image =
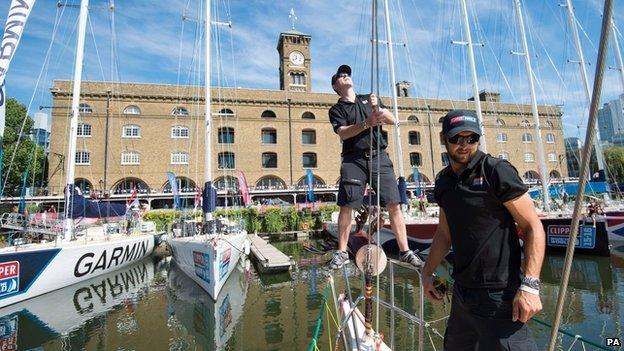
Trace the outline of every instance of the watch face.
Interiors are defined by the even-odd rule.
[[[292,63],[299,66],[303,64],[304,60],[304,56],[301,52],[297,51],[294,51],[290,53],[289,58],[291,62]]]

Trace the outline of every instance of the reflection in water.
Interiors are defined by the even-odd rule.
[[[223,348],[231,337],[243,312],[249,280],[247,273],[239,263],[227,280],[215,301],[199,286],[180,269],[173,261],[169,268],[167,287],[167,306],[170,322],[183,327],[185,331],[193,337],[196,345],[208,350],[219,350]]]

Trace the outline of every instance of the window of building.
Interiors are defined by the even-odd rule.
[[[506,125],[505,121],[503,119],[499,118],[496,121],[496,126],[501,127]]]
[[[307,145],[315,145],[316,143],[316,134],[315,130],[303,130],[302,133],[302,144]]]
[[[88,114],[93,113],[93,109],[92,108],[89,104],[85,103],[80,103],[79,106],[79,113],[82,114]]]
[[[141,133],[140,126],[136,125],[124,125],[122,129],[122,137],[125,138],[139,138],[141,137]]]
[[[533,162],[535,161],[535,157],[534,154],[529,152],[524,154],[524,161],[528,163]]]
[[[299,73],[291,72],[290,75],[290,84],[293,85],[305,86],[306,84],[306,77],[304,73]]]
[[[557,157],[556,153],[548,153],[548,156],[547,157],[549,162],[557,162]]]
[[[497,133],[497,137],[496,138],[497,142],[502,143],[507,142],[508,138],[507,133]]]
[[[235,139],[234,128],[230,127],[222,127],[218,129],[218,143],[223,144],[233,144]]]
[[[285,182],[281,179],[277,177],[273,176],[265,176],[257,181],[256,183],[256,187],[265,188],[276,187],[281,188],[279,187],[284,187],[286,186]]]
[[[548,133],[546,136],[546,142],[549,143],[555,143],[555,135],[551,133]]]
[[[266,110],[262,112],[261,117],[264,118],[275,118],[277,117],[275,113],[271,110]]]
[[[448,166],[450,162],[448,153],[447,152],[443,152],[441,155],[442,162],[444,166]]]
[[[89,165],[90,163],[90,152],[86,151],[77,151],[75,155],[75,164],[78,165]]]
[[[415,167],[419,167],[422,165],[421,154],[417,152],[414,152],[410,153],[410,164],[412,167],[417,166]]]
[[[141,113],[141,111],[139,107],[135,105],[129,105],[124,109],[123,114],[128,115],[140,115]]]
[[[185,165],[189,164],[189,154],[184,152],[175,152],[171,153],[171,164],[176,165]]]
[[[502,152],[498,154],[498,158],[505,160],[509,160],[509,154],[506,152]]]
[[[234,111],[229,108],[223,108],[219,111],[218,115],[222,117],[234,117],[235,115]]]
[[[530,126],[530,122],[526,119],[524,120],[520,123],[520,127],[521,126],[525,127]]]
[[[125,151],[127,152],[122,152],[121,157],[121,164],[124,165],[139,165],[140,163],[140,155],[138,152],[132,151]]]
[[[522,136],[522,142],[525,143],[532,143],[533,139],[532,134],[528,133],[524,133]]]
[[[277,144],[277,133],[275,129],[271,128],[265,128],[261,130],[261,138],[262,144]]]
[[[178,106],[180,107],[175,107],[172,112],[172,115],[177,116],[188,116],[189,114],[188,110],[184,107]]]
[[[92,127],[90,124],[84,123],[79,123],[77,127],[77,136],[80,137],[91,137],[92,133]]]
[[[264,152],[266,153],[262,153],[262,167],[265,168],[277,168],[277,153],[269,152]]]
[[[315,119],[315,115],[311,112],[307,111],[302,114],[302,119]]]
[[[420,145],[421,143],[421,138],[420,132],[416,131],[409,131],[408,136],[408,141],[410,145]]]
[[[417,116],[415,115],[410,115],[407,120],[409,121],[407,122],[415,123],[419,123],[419,120]]]
[[[173,126],[171,129],[171,138],[189,138],[190,136],[189,128],[185,126]]]
[[[545,121],[544,126],[546,128],[552,129],[554,126],[552,122],[550,121]]]
[[[220,152],[218,155],[218,168],[221,169],[235,169],[235,154],[232,152]]]
[[[317,157],[316,153],[303,153],[302,159],[303,161],[303,168],[316,168],[317,166]]]
[[[445,116],[443,116],[439,118],[438,123],[443,123],[444,117]]]

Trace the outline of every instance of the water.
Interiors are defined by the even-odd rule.
[[[313,335],[321,306],[321,296],[327,284],[327,270],[322,266],[327,257],[316,255],[302,249],[302,242],[283,242],[275,244],[299,263],[290,273],[259,277],[252,268],[247,272],[242,266],[230,277],[218,300],[214,301],[168,260],[155,261],[150,258],[125,269],[0,310],[0,349],[90,350],[307,350]],[[564,329],[604,345],[606,337],[622,336],[624,293],[624,258],[606,258],[580,257],[575,260],[562,321]],[[398,350],[416,349],[418,341],[418,326],[382,307],[378,324],[386,342]],[[564,256],[547,256],[542,273],[544,311],[537,316],[541,320],[552,321]],[[415,315],[418,311],[418,288],[413,272],[397,268],[395,272],[395,305]],[[440,350],[446,321],[450,304],[432,304],[426,302],[425,307],[425,320],[433,321],[425,333],[425,350]],[[320,350],[330,350],[337,332],[331,319],[335,309],[331,307],[325,315],[318,346]],[[546,349],[550,330],[535,322],[530,322],[540,349]],[[360,294],[361,277],[352,266],[348,271],[354,297]],[[380,278],[380,295],[382,300],[389,300],[389,278],[387,269]],[[567,350],[574,339],[567,336],[560,336],[561,348]],[[341,276],[336,276],[338,291],[344,291],[344,281]],[[571,350],[584,350],[578,341]],[[585,350],[597,349],[586,343]],[[442,276],[449,273],[441,269]]]

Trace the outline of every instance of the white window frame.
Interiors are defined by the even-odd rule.
[[[180,125],[175,125],[177,126],[172,126],[171,131],[171,138],[174,139],[186,139],[190,138],[190,131],[188,127]],[[186,135],[184,135],[183,131],[186,131]]]
[[[531,163],[535,162],[535,155],[532,153],[528,152],[524,154],[524,162],[527,163]]]
[[[189,163],[189,154],[185,152],[172,152],[170,156],[170,164],[175,165],[188,165]]]
[[[546,136],[546,142],[550,144],[556,143],[555,142],[556,139],[554,134],[552,133],[547,133]]]
[[[188,109],[182,106],[178,106],[173,109],[172,114],[174,116],[181,116],[186,117],[184,116],[189,116],[189,113]]]
[[[139,153],[135,151],[126,151],[121,153],[121,164],[124,165],[140,165],[140,153]]]
[[[92,135],[92,128],[91,124],[85,123],[79,123],[77,129],[76,134],[77,132],[77,137],[91,137]],[[89,127],[87,128],[86,129],[88,130],[88,134],[85,133],[85,128],[85,127]]]
[[[138,106],[134,105],[128,105],[128,106],[124,108],[123,113],[125,115],[141,115],[141,110]]]
[[[85,150],[78,150],[80,151],[76,151],[75,158],[75,164],[78,165],[90,165],[90,152]]]
[[[124,125],[122,128],[122,138],[141,138],[141,128],[139,125],[133,124],[127,124],[129,125]],[[132,131],[136,130],[136,136],[135,133]]]
[[[505,143],[509,140],[508,139],[507,133],[501,132],[499,134],[498,132],[496,138],[497,142],[501,143]]]
[[[498,154],[498,158],[505,160],[509,160],[509,154],[506,152],[501,152]]]
[[[93,113],[93,109],[89,104],[85,103],[80,103],[78,108],[79,110],[79,114],[89,114]]]
[[[521,137],[522,143],[527,144],[528,144],[533,142],[533,138],[532,134],[528,133],[523,133]],[[525,141],[525,136],[529,137],[528,138],[527,137]]]
[[[548,153],[548,161],[551,162],[555,162],[559,161],[557,159],[557,154],[555,153]]]

